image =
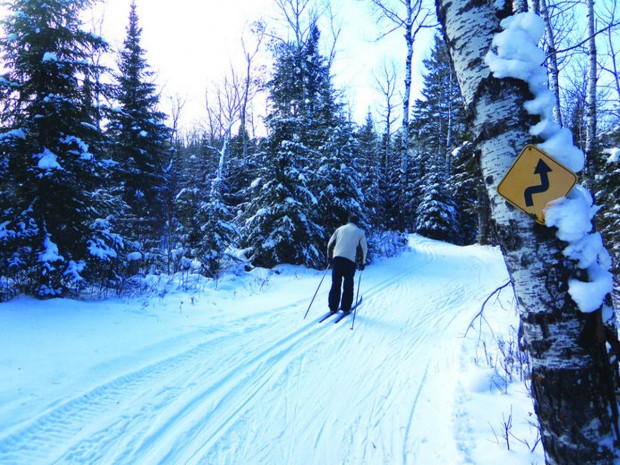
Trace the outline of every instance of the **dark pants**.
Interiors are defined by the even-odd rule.
[[[334,257],[332,264],[332,285],[329,293],[328,302],[330,310],[334,312],[338,310],[340,304],[340,308],[344,311],[350,311],[353,302],[354,288],[354,276],[356,267],[354,262],[348,259],[341,257]],[[341,286],[342,288],[342,302],[341,299]],[[344,284],[342,283],[344,279]]]

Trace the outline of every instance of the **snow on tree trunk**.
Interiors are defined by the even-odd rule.
[[[481,2],[477,0],[436,0],[436,4],[467,109],[482,168],[497,233],[518,298],[523,337],[531,360],[533,396],[548,464],[612,464],[614,460],[611,402],[615,405],[614,388],[603,343],[598,342],[585,348],[579,343],[585,320],[600,317],[599,311],[585,316],[568,294],[568,280],[579,272],[562,252],[566,244],[556,237],[553,229],[540,225],[512,207],[497,194],[497,186],[524,145],[537,141],[527,131],[540,119],[527,113],[523,104],[533,97],[526,83],[512,78],[496,79],[484,61],[495,33],[500,32],[500,20],[512,14],[510,2],[500,9],[499,2]]]

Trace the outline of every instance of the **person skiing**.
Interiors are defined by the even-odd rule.
[[[332,265],[332,283],[328,298],[328,304],[331,313],[336,313],[339,307],[346,313],[350,312],[353,304],[354,284],[354,276],[357,262],[359,265],[359,269],[363,271],[367,253],[367,241],[364,231],[356,225],[359,220],[354,214],[348,218],[348,223],[337,228],[329,240],[327,247],[327,255]],[[341,298],[341,286],[342,288],[342,301]]]

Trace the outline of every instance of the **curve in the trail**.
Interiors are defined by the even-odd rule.
[[[462,262],[462,256],[451,257],[449,246],[444,250],[423,242],[400,257],[381,260],[362,274],[363,303],[358,312],[355,331],[350,331],[350,321],[316,324],[328,291],[324,288],[317,297],[317,306],[305,321],[302,317],[307,300],[298,298],[285,303],[275,294],[272,305],[213,328],[200,328],[185,335],[188,346],[157,360],[152,360],[128,373],[119,373],[77,397],[57,402],[35,418],[0,438],[0,463],[19,465],[93,463],[100,465],[269,463],[274,464],[414,464],[427,427],[419,423],[432,409],[435,367],[445,359],[438,351],[449,349],[476,307],[470,303],[480,301],[480,264]],[[300,295],[312,295],[316,281],[300,278]],[[450,419],[434,418],[435,428],[449,435]]]

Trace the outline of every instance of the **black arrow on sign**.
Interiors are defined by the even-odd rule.
[[[535,169],[534,174],[539,174],[541,181],[540,185],[534,186],[529,187],[524,191],[525,203],[527,207],[533,206],[533,195],[537,193],[541,193],[545,192],[549,189],[550,185],[548,175],[552,170],[542,159],[539,159],[538,163]]]

